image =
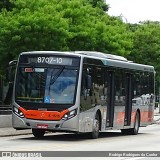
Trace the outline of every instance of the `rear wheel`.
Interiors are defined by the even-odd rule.
[[[39,129],[32,129],[32,134],[37,138],[42,138],[44,136],[45,132],[45,130]]]
[[[137,112],[135,117],[134,128],[130,129],[130,134],[135,135],[137,135],[139,130],[140,122],[140,116],[138,112]]]
[[[140,122],[140,115],[138,111],[135,116],[134,128],[128,129],[123,129],[122,128],[121,133],[126,135],[126,134],[130,135],[128,134],[133,135],[137,135],[139,130]]]
[[[91,133],[91,138],[95,139],[98,138],[99,134],[100,126],[100,119],[98,113],[97,113],[94,120],[93,125],[93,131]]]

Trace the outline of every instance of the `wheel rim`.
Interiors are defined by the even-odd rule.
[[[94,120],[93,123],[93,127],[92,134],[91,134],[93,139],[99,138],[98,137],[99,135],[100,123],[98,115],[96,115]]]
[[[96,118],[94,121],[94,130],[95,132],[99,132],[99,122]]]

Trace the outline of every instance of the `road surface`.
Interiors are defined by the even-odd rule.
[[[97,151],[106,151],[108,154],[108,151],[112,151],[117,153],[119,151],[124,151],[122,152],[131,151],[137,151],[135,152],[142,151],[154,151],[160,151],[160,124],[158,121],[157,124],[155,124],[142,128],[141,127],[138,135],[122,135],[120,131],[108,131],[104,133],[101,133],[98,139],[90,139],[85,135],[78,134],[60,133],[47,133],[43,139],[38,139],[34,138],[31,134],[27,135],[0,137],[0,151],[32,151],[36,152],[40,151],[96,151],[95,152],[88,152],[94,154],[98,153]],[[88,159],[86,160],[95,159],[111,159],[115,160],[119,159],[128,160],[136,160],[141,159],[143,160],[148,159],[146,160],[155,159],[160,159],[160,157],[156,158],[151,158],[149,154],[148,156],[150,157],[139,157],[141,158],[135,157],[103,157],[99,158],[87,157],[88,158],[76,157],[77,158],[71,156],[71,158],[66,158],[64,159],[66,160],[71,159],[69,160]],[[44,158],[47,159],[56,159],[60,160],[65,158],[61,157],[55,158],[57,157],[51,158]],[[39,160],[42,158],[34,158],[34,160],[38,159]],[[19,158],[22,159],[24,158]]]

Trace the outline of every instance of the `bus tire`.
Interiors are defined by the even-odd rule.
[[[135,135],[137,135],[139,130],[140,122],[140,115],[138,111],[135,116],[134,128],[130,129],[130,134]]]
[[[93,131],[91,133],[91,138],[94,139],[98,138],[99,134],[100,126],[100,118],[98,113],[97,112],[94,120],[93,123]]]
[[[121,133],[125,135],[137,135],[139,130],[140,122],[140,115],[138,111],[135,116],[134,128],[128,129],[121,129]]]
[[[45,132],[45,130],[39,129],[32,129],[32,133],[34,136],[34,137],[38,138],[42,138],[44,136]]]

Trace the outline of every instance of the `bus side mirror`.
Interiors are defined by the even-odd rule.
[[[9,83],[8,92],[7,90],[6,96],[4,102],[4,104],[8,105],[9,104],[10,106],[12,99],[11,101],[12,98],[13,86],[15,71],[17,63],[17,60],[12,60],[14,61],[9,62],[9,65],[6,71],[6,78]]]
[[[13,66],[17,65],[18,60],[17,62],[17,60],[14,60],[9,62],[9,66]]]
[[[8,80],[11,84],[14,80],[14,75],[15,67],[17,64],[17,60],[12,60],[14,61],[9,62],[9,67],[8,67],[6,72],[6,76],[7,82]]]

